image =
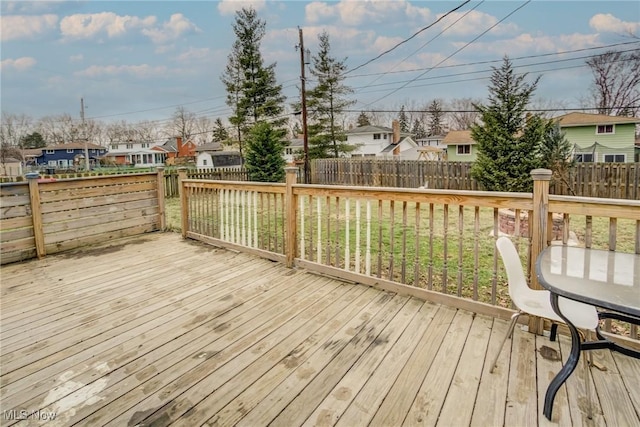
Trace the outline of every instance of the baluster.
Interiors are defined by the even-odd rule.
[[[299,205],[300,227],[300,257],[303,261],[306,258],[305,253],[306,248],[305,247],[306,243],[305,240],[305,208],[304,197],[300,195],[299,200]]]
[[[317,241],[316,258],[316,262],[321,263],[322,245],[322,237],[321,232],[322,226],[321,221],[322,223],[321,212],[321,201],[320,197],[316,197],[317,203]]]
[[[349,271],[350,267],[350,261],[351,257],[350,252],[350,199],[346,197],[345,202],[345,239],[344,262],[344,269]]]
[[[354,269],[356,273],[361,273],[361,252],[360,241],[361,229],[360,231],[361,223],[361,210],[360,199],[356,199],[355,204],[355,219],[356,223],[355,230],[355,250]]]
[[[367,199],[366,220],[366,247],[365,254],[366,252],[365,261],[365,274],[370,277],[371,273],[371,200]]]

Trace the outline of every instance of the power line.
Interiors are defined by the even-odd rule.
[[[437,64],[434,66],[436,67],[440,65],[467,47],[501,23],[518,11],[531,2],[531,0],[527,0],[526,2],[519,6],[497,22],[484,31],[448,56]],[[377,99],[376,100],[365,105],[366,106],[373,104],[380,101],[385,98],[397,92],[402,89],[408,85],[412,82],[421,77],[433,69],[433,67],[428,69],[422,73],[399,88],[396,89],[384,96]]]
[[[439,69],[456,68],[477,65],[481,65],[501,62],[503,59],[497,59],[495,60],[489,60],[466,63],[419,68],[395,71],[389,71],[378,73],[371,73],[348,76],[348,78],[375,76],[382,74],[394,74],[407,73],[432,69]],[[631,41],[629,42],[624,42],[607,45],[571,50],[524,56],[510,58],[510,60],[517,61],[515,60],[529,59],[541,57],[554,56],[585,51],[603,49],[620,46],[640,43],[640,41]],[[635,51],[636,49],[621,51],[624,52]],[[593,56],[597,56],[600,54],[592,55]]]
[[[467,0],[461,4],[453,9],[449,11],[432,23],[422,28],[409,37],[401,41],[391,48],[383,52],[377,56],[354,68],[346,72],[345,75],[365,66],[387,54],[394,50],[401,45],[409,41],[414,38],[421,33],[432,27],[438,23],[443,19],[452,13],[458,10],[471,1]]]

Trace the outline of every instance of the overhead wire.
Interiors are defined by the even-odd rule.
[[[461,47],[456,50],[438,63],[433,67],[437,67],[473,43],[504,21],[511,16],[530,3],[533,0],[527,0],[526,2],[516,8],[497,22],[484,31]],[[415,78],[409,81],[400,87],[392,91],[386,95],[364,105],[368,106],[376,103],[382,100],[404,88],[417,79],[423,76],[435,68],[431,67],[419,75]]]
[[[375,57],[356,67],[347,71],[345,74],[346,75],[371,63],[379,59],[383,56],[391,52],[403,44],[411,40],[421,33],[432,27],[438,23],[452,13],[458,10],[471,1],[467,0],[462,3],[453,9],[452,9],[427,26],[423,27],[409,37],[403,40]]]

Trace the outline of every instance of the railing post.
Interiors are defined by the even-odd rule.
[[[44,242],[44,236],[39,188],[38,180],[40,176],[38,172],[26,173],[29,185],[29,192],[31,208],[31,213],[33,224],[34,237],[37,257],[40,258],[44,257],[46,253]]]
[[[183,187],[183,180],[187,179],[187,169],[184,167],[180,167],[178,170],[178,191],[181,202],[181,229],[182,237],[186,238],[188,230],[189,219],[188,212],[188,198],[187,191]]]
[[[166,227],[165,198],[165,186],[164,167],[157,167],[157,195],[158,199],[159,219],[159,226],[160,230],[164,231]]]
[[[537,289],[541,289],[535,271],[535,263],[539,255],[547,245],[547,236],[549,205],[549,187],[552,171],[547,169],[536,169],[530,172],[533,180],[533,207],[531,227],[531,255],[529,261],[529,268],[531,280],[530,288]],[[540,319],[531,316],[529,322],[529,332],[537,334],[541,334],[543,330]]]
[[[286,181],[285,204],[286,211],[285,224],[285,230],[286,242],[285,246],[286,256],[286,266],[289,268],[293,267],[293,263],[297,250],[296,240],[297,236],[297,232],[296,225],[297,225],[296,210],[297,205],[293,191],[293,185],[296,184],[298,168],[296,167],[286,167]]]

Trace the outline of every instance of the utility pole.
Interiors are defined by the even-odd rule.
[[[88,139],[86,135],[85,117],[84,112],[85,107],[83,98],[81,96],[81,107],[80,114],[81,120],[82,138],[84,142],[85,169],[88,171],[90,170],[89,152],[88,147]]]
[[[310,184],[310,170],[308,150],[308,139],[307,116],[306,100],[305,75],[305,53],[303,38],[303,32],[302,28],[299,28],[299,43],[301,67],[301,98],[302,120],[303,140],[304,162],[304,184]]]

